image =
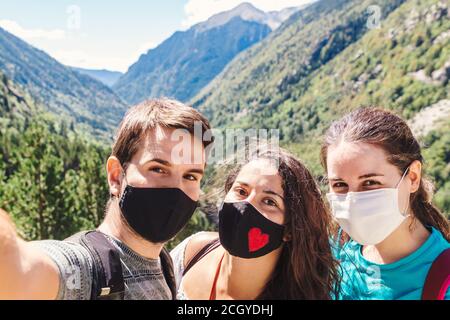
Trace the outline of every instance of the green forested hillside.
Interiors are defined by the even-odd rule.
[[[91,138],[80,136],[73,128],[73,123],[68,123],[47,112],[27,94],[0,72],[0,207],[10,213],[22,236],[27,240],[48,239],[63,239],[79,231],[95,228],[101,223],[109,195],[105,165],[111,150],[104,142],[94,142]],[[184,231],[173,243],[179,242],[182,238],[196,231],[209,229],[210,225],[204,214],[198,211]]]
[[[229,65],[222,73],[193,100],[194,105],[204,112],[215,124],[220,126],[228,124],[237,117],[244,124],[251,118],[254,123],[263,125],[260,120],[278,112],[278,107],[297,93],[298,89],[304,86],[303,81],[315,71],[325,65],[350,45],[358,41],[369,30],[366,25],[370,17],[369,6],[378,5],[381,11],[381,18],[385,17],[404,1],[381,0],[377,1],[343,0],[323,0],[309,6],[292,17],[281,27],[263,41],[237,57]]]
[[[434,198],[434,203],[446,212],[448,217],[450,218],[450,116],[442,119],[441,125],[434,129],[422,140],[425,147],[424,151],[425,165],[425,169],[427,173],[433,180],[437,191]]]
[[[321,18],[307,20],[308,10],[304,11],[279,32],[238,57],[193,102],[212,119],[214,124],[222,127],[267,128],[278,128],[281,132],[282,144],[304,159],[318,176],[324,175],[319,163],[319,149],[322,135],[331,122],[354,108],[364,105],[376,105],[393,110],[408,119],[432,104],[449,98],[450,50],[450,24],[448,3],[437,0],[408,0],[396,7],[394,1],[377,1],[385,12],[379,28],[367,29],[366,25],[367,17],[361,20],[367,7],[374,1],[347,1],[335,2],[321,1],[308,9],[313,11],[321,9]],[[448,144],[449,127],[441,125],[436,126],[436,131],[423,138],[428,170],[439,189],[435,200],[446,212],[450,212],[448,201],[449,185],[450,144]],[[326,8],[334,8],[331,12]]]
[[[261,42],[238,56],[193,101],[194,105],[206,114],[216,128],[278,128],[281,132],[282,144],[305,161],[319,179],[325,174],[319,163],[319,150],[323,134],[333,120],[362,105],[376,105],[393,110],[407,119],[414,119],[413,130],[422,121],[428,128],[425,133],[416,131],[424,147],[425,171],[435,183],[437,191],[434,202],[449,215],[450,211],[450,25],[448,1],[438,0],[322,0],[297,13]],[[41,97],[45,100],[48,94],[61,92],[53,81],[46,81],[54,76],[64,82],[66,73],[38,73],[38,77],[27,77],[36,68],[44,68],[46,63],[33,65],[29,71],[26,58],[23,65],[1,63],[3,50],[0,36],[0,207],[10,212],[24,237],[28,239],[64,238],[80,230],[92,228],[100,223],[109,194],[104,166],[111,147],[82,134],[77,116],[65,118],[66,107],[71,107],[85,125],[97,128],[94,133],[112,136],[121,107],[109,109],[115,115],[105,116],[107,105],[103,91],[86,93],[82,78],[74,75],[61,99],[71,96],[69,105],[59,110],[55,104],[46,105],[34,98],[40,95],[39,86],[44,86]],[[216,213],[217,190],[224,186],[220,179],[225,174],[210,166],[204,181],[205,198],[200,209],[183,232],[169,246],[174,245],[195,231],[210,229],[211,225],[203,213]],[[101,101],[98,108],[79,109],[78,95],[72,92],[73,81],[82,83],[73,87],[86,100]],[[367,8],[377,4],[381,11],[379,26],[368,29],[368,22],[375,23],[377,14]],[[422,112],[429,110],[439,121],[430,122]],[[12,69],[15,77],[8,76]]]
[[[0,206],[11,214],[23,237],[27,239],[62,239],[77,231],[96,226],[102,218],[108,194],[104,165],[109,149],[78,136],[71,128],[69,124],[47,112],[16,85],[0,73]]]
[[[78,127],[82,130],[90,133],[97,138],[100,137],[105,140],[111,139],[113,130],[118,124],[127,108],[123,101],[108,87],[102,83],[61,64],[42,51],[33,47],[15,36],[0,28],[0,70],[18,86],[23,88],[38,102],[42,105],[45,110],[61,117],[69,118]]]

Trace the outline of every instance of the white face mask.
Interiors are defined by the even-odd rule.
[[[345,232],[354,240],[362,245],[374,245],[383,241],[408,217],[407,212],[409,205],[408,200],[408,206],[404,213],[400,212],[398,201],[398,187],[408,172],[408,168],[395,188],[386,188],[361,192],[351,192],[344,194],[328,193],[327,198],[331,204],[334,217]]]

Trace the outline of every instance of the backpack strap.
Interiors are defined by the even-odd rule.
[[[94,273],[91,294],[91,300],[123,300],[124,296],[125,288],[122,267],[119,253],[112,243],[107,238],[107,236],[99,231],[88,231],[81,235],[80,242],[89,252],[93,258],[94,266]]]
[[[167,249],[163,247],[160,256],[161,265],[165,280],[168,285],[172,295],[172,300],[176,300],[177,292],[173,261],[168,250]]]
[[[183,272],[183,276],[199,261],[212,251],[219,247],[220,245],[220,239],[218,238],[210,242],[200,250],[196,253],[196,254],[187,264]]]
[[[119,253],[115,246],[109,240],[106,235],[99,231],[84,231],[76,234],[64,241],[78,242],[86,248],[92,256],[94,263],[94,271],[91,294],[91,300],[124,300],[125,287],[121,262]],[[170,289],[172,295],[172,299],[176,299],[176,283],[173,262],[167,249],[163,248],[160,254],[161,266],[164,277]]]
[[[124,283],[120,256],[113,244],[108,240],[104,234],[98,231],[82,231],[64,240],[65,241],[78,243],[87,249],[93,260],[93,275],[91,291],[91,300],[124,300]]]
[[[436,258],[431,267],[426,279],[423,289],[422,296],[422,300],[445,300],[445,295],[450,285],[450,249],[446,249]]]

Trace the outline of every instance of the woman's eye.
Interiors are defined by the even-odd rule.
[[[271,206],[278,207],[277,203],[274,200],[270,199],[264,199],[263,202],[267,205]]]
[[[363,186],[369,186],[380,185],[382,184],[378,182],[373,180],[366,180],[368,181],[364,181]]]
[[[344,183],[342,182],[338,182],[333,184],[333,188],[343,188],[348,186]]]
[[[246,196],[247,194],[245,190],[241,188],[236,188],[235,191],[236,193],[242,196]]]

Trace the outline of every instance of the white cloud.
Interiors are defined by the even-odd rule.
[[[125,72],[130,64],[130,59],[119,56],[98,55],[94,55],[82,50],[55,50],[50,53],[56,60],[63,64],[67,66],[71,66],[88,69],[107,69],[112,71],[116,71]]]
[[[130,52],[125,50],[117,55],[105,54],[105,52],[97,53],[90,52],[89,48],[82,48],[78,45],[83,44],[82,39],[85,35],[81,34],[67,32],[62,29],[57,29],[47,30],[39,28],[33,29],[27,29],[15,21],[4,19],[0,21],[0,26],[4,29],[32,45],[44,51],[61,63],[68,66],[74,66],[89,69],[110,69],[125,72],[132,63],[136,62],[140,55],[157,46],[158,42],[152,41],[143,43],[135,50]]]
[[[136,62],[142,54],[146,53],[151,49],[155,48],[159,43],[154,41],[150,41],[141,44],[138,49],[133,52],[124,51],[113,55],[103,52],[94,54],[81,50],[53,50],[50,52],[53,57],[60,62],[66,65],[89,69],[106,69],[114,71],[126,72],[130,66]]]
[[[50,30],[40,29],[27,29],[23,27],[15,21],[11,20],[0,20],[0,26],[9,32],[22,39],[28,42],[32,42],[34,40],[61,40],[65,39],[66,35],[65,31],[61,29],[54,29]]]
[[[300,6],[314,1],[312,0],[189,0],[185,7],[185,11],[186,17],[182,24],[183,27],[187,28],[195,24],[206,20],[215,14],[232,9],[233,8],[244,2],[248,2],[254,5],[255,7],[264,11],[277,11],[289,7]]]

